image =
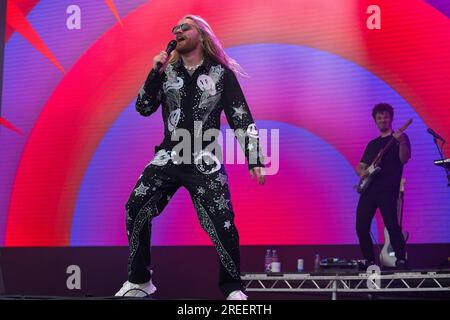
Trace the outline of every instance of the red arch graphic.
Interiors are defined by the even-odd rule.
[[[365,30],[365,9],[371,2],[360,1],[356,7],[348,7],[348,1],[295,1],[281,0],[269,5],[257,0],[240,1],[220,0],[204,2],[177,2],[176,7],[169,1],[155,0],[144,5],[123,19],[123,27],[117,25],[111,29],[88,50],[65,76],[48,101],[31,133],[20,163],[11,196],[5,242],[6,246],[55,246],[69,244],[71,222],[78,191],[85,171],[101,139],[124,108],[134,98],[150,67],[152,56],[164,47],[171,36],[168,30],[185,13],[194,13],[206,18],[227,47],[255,43],[282,43],[308,46],[335,53],[362,66],[383,79],[406,99],[429,125],[445,135],[450,133],[447,123],[450,112],[443,109],[442,105],[447,102],[450,82],[450,66],[447,62],[450,55],[450,27],[448,19],[422,1],[409,1],[406,8],[399,2],[388,1],[382,2],[383,14],[382,30]],[[256,119],[270,119],[292,123],[292,119],[276,110],[255,110]],[[405,45],[415,49],[417,60],[405,61]],[[441,80],[428,90],[437,76]],[[317,23],[319,15],[323,20],[322,24]],[[411,24],[412,16],[416,23]]]

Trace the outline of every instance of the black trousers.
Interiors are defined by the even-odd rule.
[[[149,270],[151,263],[151,231],[152,219],[160,214],[179,187],[184,186],[189,192],[202,228],[207,232],[217,251],[219,263],[219,287],[222,293],[226,296],[234,290],[244,290],[240,277],[240,261],[238,232],[234,223],[234,216],[227,179],[227,175],[223,166],[217,171],[207,174],[201,172],[195,164],[183,164],[177,165],[170,161],[165,164],[159,163],[155,165],[152,161],[144,170],[137,182],[126,204],[126,227],[129,243],[128,280],[133,283],[144,283],[152,278]]]
[[[376,193],[366,192],[361,195],[358,203],[357,210],[356,229],[361,249],[364,259],[371,261],[375,261],[372,239],[371,240],[370,231],[371,223],[376,212],[377,208],[379,208],[386,228],[388,232],[397,260],[405,259],[405,243],[398,220],[397,213],[397,208],[398,192],[386,192]]]

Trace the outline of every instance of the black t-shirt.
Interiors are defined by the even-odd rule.
[[[400,145],[398,141],[394,141],[394,143],[383,157],[379,165],[381,169],[368,187],[367,192],[399,192],[400,184],[403,170],[403,164],[400,160],[399,155],[399,149]],[[369,142],[362,157],[361,161],[369,166],[375,158],[381,149],[383,149],[391,139],[395,139],[392,134],[386,137],[379,137]],[[411,145],[408,136],[404,134],[409,147],[411,150]]]

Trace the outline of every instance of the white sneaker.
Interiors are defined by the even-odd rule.
[[[228,295],[227,300],[247,300],[248,296],[244,294],[241,290],[235,290]]]
[[[145,297],[152,294],[156,291],[157,288],[153,285],[152,281],[150,280],[151,281],[145,283],[139,284],[132,283],[128,281],[125,282],[122,287],[115,295],[116,296],[131,297]]]

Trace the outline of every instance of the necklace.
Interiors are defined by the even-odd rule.
[[[203,59],[202,59],[199,64],[198,64],[194,66],[189,66],[185,65],[183,66],[187,69],[186,70],[190,71],[194,71],[200,66],[203,64]]]

